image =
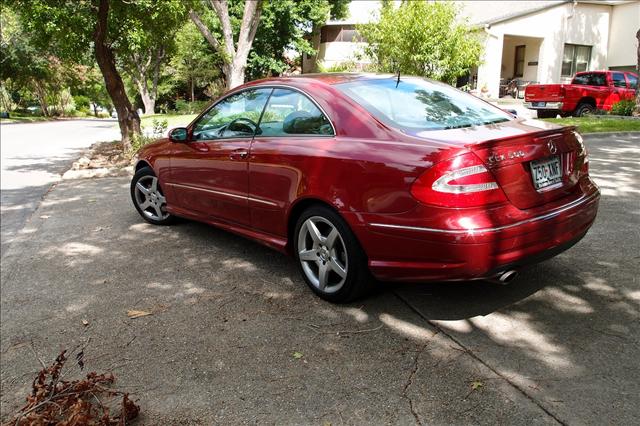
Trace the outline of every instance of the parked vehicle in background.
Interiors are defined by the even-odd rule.
[[[558,115],[565,116],[581,116],[591,114],[599,110],[610,111],[613,105],[621,100],[634,99],[638,84],[638,75],[632,72],[612,71],[590,71],[577,73],[570,84],[537,84],[527,86],[525,90],[525,107],[537,111],[539,118],[552,118]]]
[[[293,255],[308,286],[322,298],[335,302],[346,302],[364,294],[371,284],[370,274],[382,280],[415,281],[489,279],[507,283],[521,267],[550,258],[572,246],[584,236],[596,217],[600,192],[588,175],[587,152],[576,129],[534,120],[519,119],[486,102],[444,84],[420,78],[361,74],[308,74],[301,77],[263,80],[247,83],[222,97],[188,126],[171,130],[169,138],[142,148],[130,188],[133,202],[140,215],[151,224],[167,225],[175,215],[210,223]]]

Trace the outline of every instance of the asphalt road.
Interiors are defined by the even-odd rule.
[[[588,138],[592,172],[603,193],[598,219],[587,236],[569,251],[524,272],[508,287],[485,283],[381,284],[378,293],[353,305],[337,306],[320,301],[306,288],[291,259],[242,238],[205,225],[185,221],[171,227],[154,227],[141,221],[130,202],[126,177],[62,182],[49,192],[2,260],[0,311],[1,399],[3,420],[24,397],[39,366],[38,357],[51,361],[62,348],[84,347],[86,370],[114,371],[120,388],[134,394],[142,407],[143,424],[230,424],[261,423],[302,424],[635,424],[640,414],[637,388],[640,376],[640,136]],[[133,320],[126,316],[129,309],[145,310],[153,314]],[[72,367],[68,377],[81,374]]]
[[[98,141],[116,140],[119,136],[116,120],[90,120],[86,119],[36,123],[0,124],[1,175],[0,180],[1,208],[0,213],[2,242],[0,250],[3,254],[9,244],[24,225],[44,195],[80,154],[83,149]]]

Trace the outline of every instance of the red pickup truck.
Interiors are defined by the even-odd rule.
[[[607,71],[590,71],[577,73],[570,84],[539,84],[527,86],[525,90],[525,107],[533,110],[537,110],[538,118],[546,118],[555,117],[559,114],[563,116],[580,116],[590,114],[599,109],[609,111],[614,103],[627,99],[634,99],[638,84],[638,75],[631,72]]]

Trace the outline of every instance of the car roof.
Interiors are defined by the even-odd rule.
[[[262,79],[254,82],[256,84],[265,84],[281,82],[281,83],[295,81],[301,83],[306,83],[317,82],[331,85],[349,82],[356,80],[365,80],[389,78],[393,77],[393,74],[360,73],[337,72],[335,73],[312,73]]]

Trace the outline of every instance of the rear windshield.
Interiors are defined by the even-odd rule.
[[[509,121],[513,117],[505,112],[469,94],[462,92],[442,83],[438,83],[419,78],[401,78],[399,82],[394,78],[359,80],[335,85],[345,94],[360,104],[383,123],[411,133],[428,130],[437,130],[468,127]]]
[[[591,73],[587,74],[580,74],[575,76],[571,84],[580,85],[603,86],[607,86],[606,74],[602,73]]]

